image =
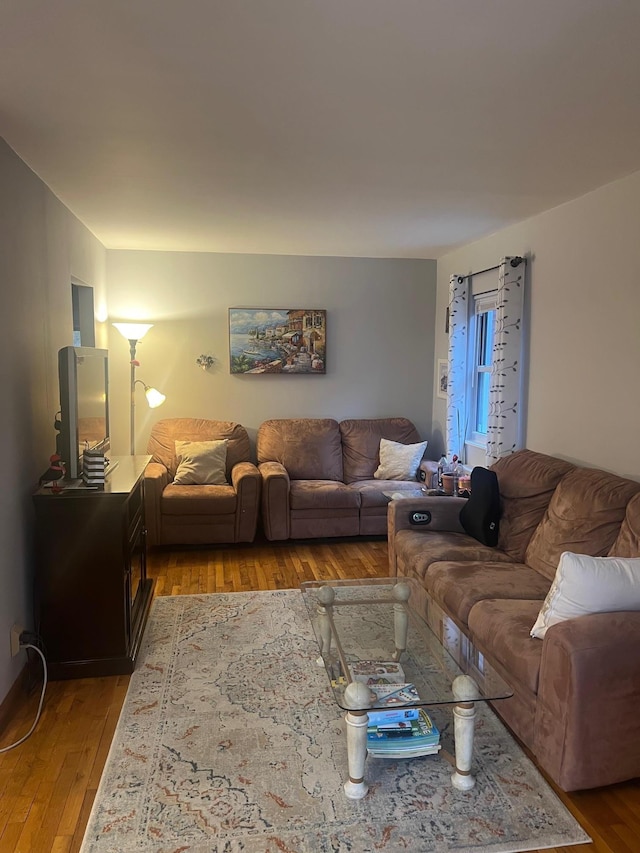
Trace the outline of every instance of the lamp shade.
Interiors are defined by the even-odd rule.
[[[135,323],[118,322],[113,324],[114,326],[127,340],[133,340],[137,341],[141,340],[148,331],[152,328],[153,324]]]
[[[166,396],[156,389],[152,387],[145,386],[145,393],[148,404],[150,408],[154,408],[158,407],[164,403],[166,399]]]

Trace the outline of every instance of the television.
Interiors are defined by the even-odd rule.
[[[90,347],[67,346],[59,350],[58,361],[60,400],[60,418],[56,425],[59,431],[57,439],[57,451],[65,464],[66,470],[65,479],[73,480],[81,477],[83,453],[86,448],[105,454],[110,448],[108,374],[108,350]]]

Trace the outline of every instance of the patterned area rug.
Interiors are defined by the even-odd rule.
[[[85,836],[81,853],[290,853],[426,851],[466,853],[511,853],[588,842],[586,835],[488,708],[479,708],[474,754],[477,785],[471,792],[458,792],[450,784],[451,767],[439,754],[400,761],[368,758],[366,772],[371,791],[362,801],[348,801],[342,787],[347,771],[344,715],[334,703],[323,668],[315,663],[318,651],[299,590],[156,598],[136,671],[132,679]],[[433,711],[446,749],[453,751],[449,708]]]

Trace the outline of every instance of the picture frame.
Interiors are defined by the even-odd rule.
[[[443,399],[447,399],[448,383],[448,359],[437,359],[437,366],[436,383],[437,397]]]
[[[230,371],[231,375],[322,375],[326,373],[326,309],[248,308],[234,307],[229,309],[229,339]]]

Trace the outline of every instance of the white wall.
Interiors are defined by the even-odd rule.
[[[32,493],[55,448],[54,417],[58,407],[57,350],[72,343],[71,276],[95,287],[96,305],[105,307],[105,249],[0,138],[0,280],[2,284],[2,310],[0,314],[0,355],[3,406],[0,421],[0,444],[4,449],[0,498],[0,699],[4,698],[25,661],[24,653],[10,659],[9,630],[15,621],[33,630]],[[106,341],[104,330],[97,328],[98,345]]]
[[[443,322],[450,274],[467,274],[496,264],[503,255],[528,255],[527,285],[529,290],[530,320],[529,367],[525,445],[532,449],[640,479],[640,452],[638,438],[640,423],[640,172],[446,255],[438,261],[436,357],[446,357],[447,345]],[[434,402],[434,427],[442,429],[445,422],[445,402],[436,398]]]
[[[144,453],[151,424],[163,417],[190,416],[237,421],[246,426],[252,438],[263,419],[282,417],[380,417],[400,415],[412,419],[424,437],[430,438],[432,413],[433,320],[436,284],[436,261],[249,255],[107,251],[107,272],[110,320],[145,319],[156,324],[138,346],[139,378],[167,394],[167,401],[160,409],[148,410],[140,385],[136,395],[136,450]],[[229,374],[228,307],[318,308],[327,310],[327,375],[242,376]],[[113,452],[127,453],[129,438],[129,346],[114,328],[109,331],[112,440]],[[194,360],[202,353],[214,355],[219,361],[213,369],[204,373]]]

